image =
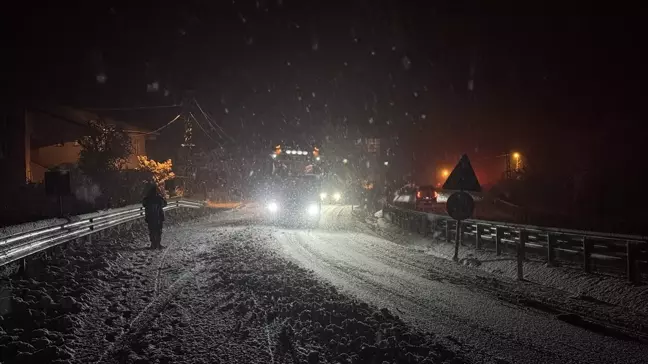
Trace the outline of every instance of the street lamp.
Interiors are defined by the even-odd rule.
[[[346,159],[343,159],[343,163],[346,164],[348,163],[348,159],[344,158]]]
[[[516,152],[515,151],[512,155],[515,161],[515,170],[518,171],[521,169],[521,157],[520,153]]]

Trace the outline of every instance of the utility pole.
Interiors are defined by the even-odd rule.
[[[185,114],[183,115],[184,121],[184,137],[183,142],[181,145],[182,149],[181,149],[184,161],[184,169],[183,173],[184,177],[183,183],[183,187],[186,195],[189,195],[189,188],[192,184],[187,184],[187,178],[193,178],[194,174],[193,161],[193,148],[196,146],[193,142],[193,126],[192,119]]]
[[[511,157],[510,153],[506,153],[505,156],[504,154],[506,166],[505,173],[505,179],[508,180],[512,179],[513,173],[512,174],[511,161]]]

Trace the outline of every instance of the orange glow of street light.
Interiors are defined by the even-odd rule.
[[[448,177],[449,175],[449,171],[447,169],[443,169],[441,173],[444,178]]]
[[[520,158],[520,154],[518,152],[514,152],[516,153],[513,153],[513,157],[514,159],[518,159]]]

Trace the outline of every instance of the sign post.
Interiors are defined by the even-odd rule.
[[[455,247],[453,261],[459,261],[458,253],[460,244],[462,239],[462,221],[470,218],[473,214],[475,205],[472,196],[464,191],[481,192],[481,188],[467,155],[464,154],[447,179],[443,186],[444,190],[458,191],[451,194],[446,203],[446,209],[448,213],[456,222],[456,228]]]

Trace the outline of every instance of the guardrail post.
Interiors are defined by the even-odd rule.
[[[418,232],[419,228],[418,224],[417,223],[417,219],[414,217],[417,215],[413,214],[411,214],[409,220],[409,230],[412,232]]]
[[[425,237],[428,235],[429,227],[429,222],[427,214],[426,214],[421,217],[421,223],[420,227],[422,235]]]
[[[89,221],[90,225],[89,227],[90,231],[94,231],[94,229],[93,218],[90,218]],[[91,233],[87,235],[87,239],[88,243],[92,243],[92,233]]]
[[[591,249],[592,245],[588,238],[587,237],[583,237],[583,266],[584,270],[587,274],[591,272]]]
[[[525,255],[525,249],[526,243],[528,239],[528,231],[521,229],[520,231],[519,242],[517,252],[517,280],[524,280],[524,275],[523,270]]]
[[[476,238],[476,249],[481,249],[482,245],[482,236],[480,230],[480,226],[481,225],[477,224],[475,226],[476,232],[475,230]]]
[[[634,283],[638,283],[639,279],[638,278],[636,266],[636,249],[635,244],[627,240],[626,245],[626,250],[627,260],[626,264],[627,272],[627,277],[629,281]]]
[[[23,259],[19,259],[18,262],[19,265],[17,274],[23,276],[21,275],[25,275],[27,271],[27,259],[25,258],[21,258]]]
[[[554,264],[554,247],[556,238],[553,234],[547,233],[547,265],[549,266],[553,266]]]
[[[503,229],[500,227],[495,227],[495,245],[496,255],[499,256],[501,255],[501,246],[503,235]]]

